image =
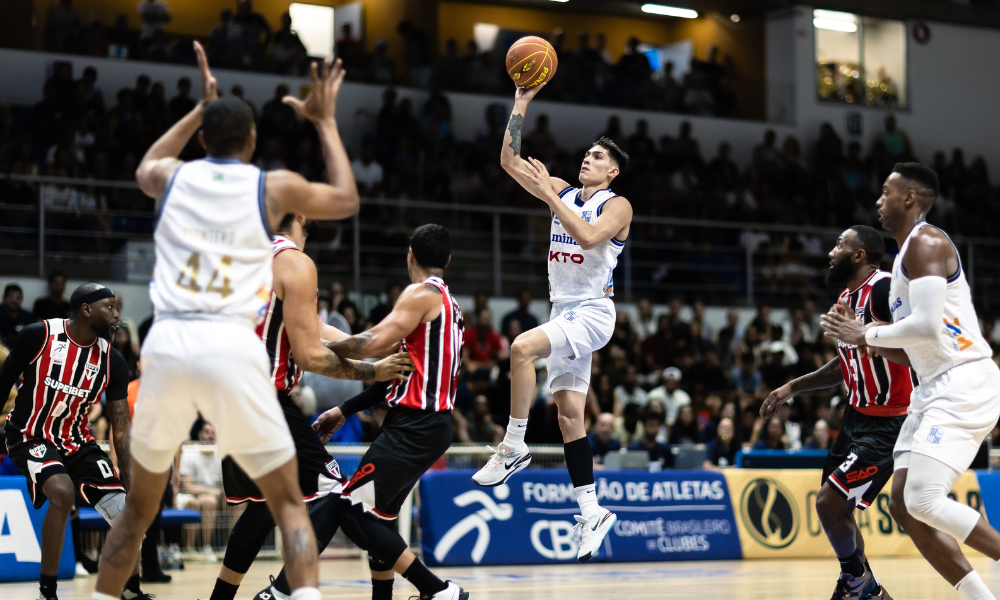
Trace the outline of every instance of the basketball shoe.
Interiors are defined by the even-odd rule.
[[[473,482],[481,486],[490,487],[498,486],[506,482],[512,475],[528,466],[531,461],[531,456],[526,445],[517,450],[502,442],[495,449],[487,445],[488,449],[495,452],[485,466],[472,476]]]
[[[600,508],[599,512],[588,520],[579,515],[573,515],[577,522],[575,528],[581,536],[578,558],[579,562],[588,562],[598,551],[604,539],[615,523],[617,519],[615,514],[604,508]]]
[[[430,596],[421,594],[419,597],[420,600],[469,600],[471,594],[450,580],[444,580],[447,585],[445,589]]]
[[[862,600],[870,598],[873,592],[876,591],[877,583],[871,571],[866,568],[864,574],[860,577],[853,577],[848,573],[841,573],[834,591],[831,600]]]

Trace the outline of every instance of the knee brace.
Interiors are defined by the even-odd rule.
[[[392,571],[394,563],[390,564],[377,558],[373,555],[369,553],[368,558],[370,570],[374,572],[379,572]]]
[[[589,391],[589,383],[581,378],[571,373],[565,373],[558,376],[553,379],[550,387],[553,392],[565,390],[579,392],[585,394]]]
[[[124,508],[126,495],[124,492],[113,492],[105,495],[96,503],[94,507],[106,520],[109,524],[113,524],[114,521]]]
[[[386,523],[364,512],[360,507],[356,505],[347,510],[343,515],[341,525],[345,533],[358,547],[369,552],[369,555],[388,567],[379,570],[392,570],[392,567],[407,549],[407,545],[394,529],[392,523]]]
[[[947,495],[960,474],[950,467],[934,459],[920,455],[913,455],[904,490],[904,501],[908,513],[916,519],[951,535],[961,542],[965,541],[978,522],[980,514],[969,506],[951,500]]]

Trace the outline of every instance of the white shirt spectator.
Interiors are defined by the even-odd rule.
[[[624,386],[620,385],[614,388],[613,395],[616,406],[624,408],[628,403],[636,404],[641,407],[645,407],[649,399],[648,393],[636,384],[633,392],[628,392]]]
[[[357,183],[364,186],[367,190],[371,190],[375,186],[381,184],[383,177],[383,168],[377,161],[373,160],[366,166],[361,159],[355,159],[351,164],[351,169]]]
[[[659,386],[648,393],[648,400],[659,400],[663,403],[666,410],[666,425],[672,425],[675,421],[680,407],[686,405],[690,405],[691,401],[690,396],[684,391],[678,388],[673,393],[669,393],[665,386]]]
[[[221,461],[214,450],[210,452],[188,450],[182,452],[180,464],[180,476],[191,476],[194,484],[207,487],[220,487],[222,478]]]

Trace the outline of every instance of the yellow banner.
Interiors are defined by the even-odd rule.
[[[833,557],[833,552],[817,515],[815,505],[821,483],[822,471],[817,469],[728,469],[724,472],[732,501],[744,558]],[[865,552],[867,557],[901,556],[920,556],[909,537],[892,518],[889,511],[889,495],[892,484],[891,479],[866,511],[855,510],[855,517],[865,541]],[[956,482],[950,497],[977,510],[985,517],[977,478],[972,471],[966,471]],[[963,545],[963,550],[968,556],[979,554]]]

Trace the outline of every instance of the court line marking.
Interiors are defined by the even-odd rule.
[[[724,511],[732,507],[719,505],[679,505],[677,506],[641,507],[627,506],[603,506],[609,510],[620,512],[671,512],[692,510],[713,511]],[[579,513],[579,508],[551,509],[528,507],[525,511],[529,513],[548,514],[575,514]]]

